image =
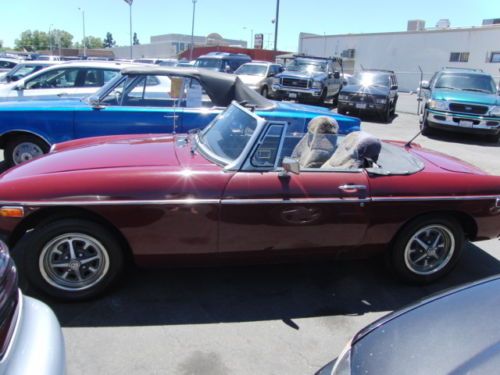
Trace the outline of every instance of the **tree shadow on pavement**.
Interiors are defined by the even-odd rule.
[[[211,268],[201,268],[150,270],[131,269],[117,288],[101,298],[85,302],[65,303],[44,299],[55,311],[63,327],[93,327],[198,324],[228,322],[243,322],[269,320],[281,320],[288,322],[298,318],[344,315],[361,315],[366,313],[394,310],[434,293],[462,284],[500,273],[500,262],[474,245],[468,243],[461,260],[454,271],[439,282],[424,287],[404,284],[388,272],[380,260],[325,262],[318,264],[281,265]]]

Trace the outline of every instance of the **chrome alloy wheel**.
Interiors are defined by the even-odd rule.
[[[12,159],[15,165],[19,165],[43,154],[43,150],[36,144],[31,142],[24,142],[17,144],[12,153]]]
[[[88,289],[99,283],[109,270],[109,256],[104,246],[95,237],[80,233],[66,233],[49,241],[43,248],[39,258],[39,269],[42,276],[47,283],[59,289],[67,291],[79,291]]]
[[[446,226],[434,224],[420,229],[411,237],[407,243],[404,254],[405,263],[408,269],[412,272],[419,275],[429,275],[437,272],[444,268],[450,261],[455,251],[455,238],[451,231]]]

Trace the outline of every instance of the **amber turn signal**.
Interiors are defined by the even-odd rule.
[[[22,207],[5,206],[0,208],[0,217],[20,218],[24,217],[24,208]]]

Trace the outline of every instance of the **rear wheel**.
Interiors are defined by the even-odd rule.
[[[33,286],[52,296],[67,300],[78,300],[93,297],[105,291],[116,281],[124,266],[124,256],[118,240],[105,227],[92,221],[76,219],[63,219],[43,224],[26,234],[16,246],[14,250],[17,259],[21,258],[24,275]]]
[[[391,262],[394,269],[400,277],[407,281],[422,284],[431,282],[447,274],[456,264],[462,251],[464,243],[464,235],[463,228],[454,218],[446,216],[430,215],[413,220],[404,227],[394,240],[391,252]]]
[[[22,135],[20,136],[16,136],[8,140],[5,149],[5,160],[8,167],[21,164],[46,153],[49,151],[49,145],[44,141],[36,136],[28,135]]]

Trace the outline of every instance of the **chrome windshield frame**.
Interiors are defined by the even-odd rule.
[[[235,106],[242,111],[256,120],[257,124],[255,130],[240,154],[236,159],[230,160],[222,157],[211,150],[200,140],[200,133],[197,133],[194,138],[198,150],[207,158],[217,164],[224,165],[224,171],[235,171],[240,170],[252,149],[256,141],[258,140],[261,133],[265,127],[267,121],[236,102],[234,100],[228,108]],[[216,117],[213,121],[216,121],[225,111]]]

